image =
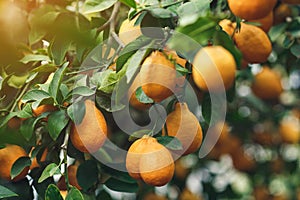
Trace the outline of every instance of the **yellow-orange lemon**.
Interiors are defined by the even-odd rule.
[[[300,142],[300,120],[293,116],[288,116],[281,121],[279,128],[280,135],[283,142],[290,143],[296,143]]]
[[[262,99],[277,99],[283,91],[281,83],[280,78],[277,74],[268,67],[264,66],[262,70],[262,71],[255,75],[251,88],[254,94],[258,97]]]
[[[174,172],[175,168],[173,159],[171,153],[164,146],[157,142],[155,138],[148,136],[144,136],[144,137],[134,142],[129,149],[127,154],[126,161],[126,167],[129,173],[133,178],[138,179],[140,178],[146,183],[153,186],[162,186],[168,183],[172,179]]]
[[[176,103],[175,108],[175,110],[168,115],[166,119],[166,122],[165,128],[162,129],[162,134],[166,136],[166,132],[165,129],[166,127],[168,136],[172,136],[177,138],[182,144],[183,148],[183,150],[178,152],[176,150],[177,153],[181,153],[184,155],[192,153],[198,150],[202,143],[203,136],[201,127],[198,120],[195,115],[191,112],[190,111],[186,103]]]
[[[271,12],[276,4],[277,0],[263,0],[265,1],[257,0],[228,0],[228,3],[229,7],[233,14],[244,19],[249,20],[263,18]]]
[[[107,136],[107,126],[106,121],[103,115],[100,110],[96,107],[94,102],[90,100],[86,100],[85,103],[85,113],[82,120],[79,124],[73,124],[71,129],[70,138],[75,148],[82,152],[88,152],[92,153],[96,152],[99,148],[101,148],[105,141]]]
[[[22,147],[15,145],[7,144],[5,148],[0,149],[0,178],[5,179],[9,181],[11,181],[11,177],[10,175],[11,169],[14,163],[21,157],[28,157],[28,155]],[[19,175],[15,177],[12,181],[18,181],[22,179],[27,175],[29,168],[30,167],[26,167]]]
[[[173,92],[176,86],[176,71],[174,63],[167,59],[163,52],[157,51],[153,51],[151,55],[146,58],[143,63],[140,72],[140,79],[142,86],[142,88],[146,95],[151,98],[156,102],[160,102],[173,94]]]
[[[192,76],[195,83],[199,88],[205,91],[211,90],[214,91],[219,91],[223,88],[228,89],[233,85],[235,79],[236,67],[236,63],[231,53],[227,50],[221,46],[208,46],[201,49],[196,55],[193,62],[192,72]]]
[[[142,33],[140,29],[140,25],[134,26],[136,25],[134,25],[137,19],[137,17],[135,17],[135,18],[131,20],[127,19],[123,21],[120,27],[119,32],[119,36],[121,40],[125,45],[133,41],[137,38],[142,35]]]
[[[261,63],[267,61],[267,60],[269,56],[272,51],[272,45],[266,33],[261,29],[256,26],[249,24],[243,23],[242,21],[240,31],[235,33],[234,36],[234,40],[236,45],[243,55],[243,58],[250,63]],[[236,26],[236,24],[233,25]]]

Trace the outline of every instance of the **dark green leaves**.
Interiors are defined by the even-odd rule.
[[[62,196],[60,195],[60,191],[54,184],[50,184],[47,189],[46,192],[45,196],[45,200],[63,200]]]
[[[91,160],[87,160],[87,161],[83,163],[78,167],[77,173],[76,177],[77,175],[78,184],[85,190],[87,190],[95,184],[97,183],[98,179],[98,171],[97,164],[95,161]]]
[[[19,61],[25,64],[29,63],[30,62],[45,61],[51,62],[49,61],[51,61],[49,57],[46,55],[41,55],[30,54],[26,55]]]
[[[69,190],[67,197],[66,195],[66,200],[84,200],[84,198],[80,191],[76,188],[74,187],[72,187],[70,191]]]
[[[136,8],[136,2],[133,0],[121,0],[119,1],[130,7],[135,8]]]
[[[38,181],[38,183],[40,183],[47,179],[47,178],[51,177],[56,174],[60,174],[59,166],[60,168],[60,166],[54,163],[49,164],[46,168],[45,168],[40,177]]]
[[[69,119],[66,114],[64,110],[59,110],[61,111],[56,111],[51,113],[48,118],[48,127],[49,133],[52,139],[55,141],[58,137],[62,131],[66,126],[69,120]]]
[[[15,161],[13,165],[10,173],[11,177],[11,179],[12,179],[19,175],[25,168],[30,166],[31,165],[31,161],[29,157],[21,157]]]
[[[18,196],[18,195],[7,188],[0,185],[0,199],[5,198]]]
[[[138,191],[138,184],[136,183],[130,183],[122,181],[119,180],[114,178],[110,178],[109,180],[105,182],[105,186],[115,191],[124,192],[134,193]]]
[[[67,111],[68,115],[75,124],[80,124],[85,114],[85,104],[82,102],[78,102],[74,103],[68,107]]]
[[[292,46],[290,50],[292,54],[298,58],[300,58],[300,44],[296,44]]]
[[[174,150],[182,150],[183,148],[181,143],[176,137],[168,136],[161,136],[163,137],[158,137],[156,138],[159,143],[163,145],[169,149]]]
[[[58,92],[59,92],[62,79],[63,79],[63,76],[69,64],[68,62],[66,63],[56,71],[51,82],[50,81],[49,89],[49,93],[53,99],[57,101]]]

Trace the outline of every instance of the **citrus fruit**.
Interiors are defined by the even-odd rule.
[[[188,189],[186,187],[181,193],[179,197],[179,200],[202,200],[202,198],[200,196],[193,193]]]
[[[269,14],[273,9],[277,2],[277,0],[267,0],[263,1],[259,0],[250,0],[252,1],[246,0],[228,0],[228,5],[233,14],[241,18],[248,20],[257,19],[262,18]]]
[[[134,26],[136,25],[134,25],[138,17],[138,16],[131,20],[127,19],[123,21],[120,27],[119,32],[119,36],[121,40],[125,45],[133,41],[137,38],[142,35],[141,28],[140,30],[140,25]]]
[[[217,123],[212,127],[212,131],[216,137],[219,136],[217,143],[221,143],[226,140],[229,136],[229,128],[227,123],[226,122],[222,123],[223,122],[219,122]]]
[[[182,151],[175,152],[180,153],[184,155],[192,153],[199,149],[201,145],[203,137],[202,130],[198,120],[195,115],[191,112],[190,111],[186,103],[176,103],[175,108],[175,110],[168,115],[166,119],[166,121],[165,128],[162,129],[162,134],[175,137],[182,143],[183,149]],[[165,129],[166,128],[167,130],[167,134]]]
[[[233,35],[235,31],[235,27],[232,22],[228,19],[224,19],[220,21],[219,24],[222,28],[222,30],[226,32],[229,36],[233,36]]]
[[[272,45],[266,33],[261,29],[256,26],[249,24],[243,23],[242,21],[240,31],[235,33],[234,36],[234,40],[236,45],[243,55],[243,58],[250,63],[261,63],[267,61],[268,58],[272,50]],[[235,22],[233,26],[236,26]]]
[[[126,161],[126,167],[130,175],[131,176],[136,179],[142,179],[146,183],[153,186],[162,186],[168,183],[172,179],[174,172],[175,168],[173,159],[171,154],[164,146],[157,142],[155,138],[148,136],[144,136],[141,138],[134,142],[130,147],[127,154]]]
[[[48,148],[46,148],[43,152],[38,163],[37,158],[38,157],[34,157],[34,160],[33,158],[30,168],[31,171],[33,168],[39,167],[39,162],[44,162],[46,159],[48,152]]]
[[[262,71],[255,75],[251,88],[254,94],[258,97],[262,99],[277,99],[283,91],[281,83],[280,78],[277,74],[268,67],[264,66],[262,70]]]
[[[76,175],[77,175],[78,166],[76,164],[68,166],[67,171],[68,169],[68,178],[69,184],[75,187],[79,190],[81,190],[82,189],[78,183]],[[65,181],[65,177],[63,176],[61,176],[57,184],[58,188],[61,190],[66,190],[67,188],[66,182]]]
[[[237,170],[242,171],[250,171],[254,169],[255,167],[255,163],[254,159],[247,154],[246,154],[242,148],[238,149],[231,154],[232,157],[233,165]]]
[[[14,117],[10,119],[7,124],[9,128],[14,129],[19,129],[21,125],[23,120],[26,120],[21,118],[15,117]]]
[[[296,143],[300,142],[300,121],[294,116],[288,116],[284,118],[283,119],[280,123],[279,130],[282,141],[288,143]]]
[[[236,68],[236,64],[234,58],[230,52],[221,46],[208,46],[201,49],[196,55],[193,62],[192,72],[192,76],[195,83],[199,88],[205,91],[211,90],[214,91],[218,91],[222,88],[229,89],[233,85],[235,78]]]
[[[49,104],[44,104],[46,105],[41,105],[34,109],[32,109],[32,111],[35,117],[37,117],[46,112],[52,112],[58,110],[58,108],[53,105]]]
[[[27,157],[28,155],[22,147],[15,145],[7,144],[5,148],[0,149],[0,164],[1,162],[0,169],[0,178],[5,179],[9,181],[11,180],[10,172],[13,165],[20,157]],[[12,181],[18,181],[26,177],[29,167],[26,167],[19,175],[15,177]]]
[[[268,32],[272,26],[273,24],[273,11],[271,11],[268,15],[262,18],[253,20],[249,20],[249,22],[255,22],[261,24],[257,26],[266,32]]]
[[[160,102],[173,94],[173,90],[175,89],[176,85],[176,72],[175,65],[169,60],[167,58],[162,52],[158,51],[153,51],[151,55],[146,58],[143,63],[140,70],[140,79],[144,93],[151,98],[156,102]]]
[[[291,7],[287,4],[281,3],[283,4],[281,4],[277,7],[274,9],[274,24],[279,24],[283,22],[285,22],[286,18],[290,16],[292,16],[292,12]]]
[[[93,153],[97,151],[104,143],[106,139],[107,133],[107,128],[106,121],[103,115],[100,110],[96,107],[94,102],[90,100],[87,100],[84,102],[85,106],[85,113],[82,120],[79,124],[73,124],[72,127],[70,134],[70,138],[75,148],[82,152],[88,152]]]
[[[253,193],[254,198],[257,200],[268,200],[270,199],[270,195],[267,187],[262,185],[263,186],[258,186],[254,188]]]

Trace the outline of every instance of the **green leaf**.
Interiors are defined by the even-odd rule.
[[[286,23],[281,23],[283,24],[279,24],[272,27],[271,28],[268,33],[270,38],[272,42],[274,42],[278,39],[280,35],[282,35],[288,26],[288,24]]]
[[[63,197],[61,196],[59,188],[55,185],[54,184],[50,184],[47,189],[45,195],[45,200],[63,200]]]
[[[118,0],[86,0],[83,7],[83,12],[86,14],[98,12],[105,10],[109,8],[114,5],[117,1]]]
[[[62,36],[58,36],[54,38],[50,44],[49,49],[50,54],[56,65],[62,65],[62,64],[64,61],[66,54],[70,47],[72,43],[72,40],[69,38],[63,38]]]
[[[107,94],[101,91],[97,91],[96,98],[97,105],[101,106],[100,107],[108,112],[113,112],[118,111],[124,108],[126,106],[122,104],[116,104],[115,106],[115,101],[112,101],[112,96],[111,94]],[[117,88],[120,82],[118,82],[116,86]]]
[[[128,7],[132,7],[132,8],[136,9],[136,2],[133,0],[120,0],[120,2],[121,2],[128,6]]]
[[[35,127],[38,121],[43,118],[48,117],[46,116],[50,113],[42,113],[41,115],[36,118],[31,118],[27,119],[22,123],[20,128],[20,132],[27,141],[31,141],[29,140],[31,139],[34,132]]]
[[[15,161],[11,169],[10,176],[11,174],[11,179],[12,179],[19,175],[25,168],[30,166],[31,165],[31,161],[29,157],[21,157]]]
[[[147,129],[143,129],[141,130],[135,131],[135,132],[131,134],[128,140],[130,142],[132,142],[138,139],[143,137],[145,135],[151,132],[152,131]]]
[[[139,188],[137,183],[130,183],[121,181],[114,178],[110,178],[109,180],[104,183],[104,185],[110,189],[115,191],[122,192],[134,193],[138,191],[138,187]]]
[[[48,178],[54,176],[52,175],[60,174],[59,166],[60,168],[60,166],[54,163],[49,164],[46,168],[45,168],[40,177],[38,180],[38,183],[40,183],[47,179]]]
[[[84,200],[84,198],[80,191],[76,188],[74,187],[72,187],[70,191],[69,190],[67,197],[66,195],[66,200]]]
[[[147,44],[149,44],[151,40],[151,38],[146,37],[142,35],[135,40],[124,47],[120,53],[118,59],[117,57],[116,66],[116,71],[119,72],[122,68],[124,65],[133,54],[135,54],[136,51]]]
[[[290,50],[292,54],[298,58],[300,58],[300,45],[298,44],[296,44],[292,46]]]
[[[175,67],[176,65],[176,71],[180,73],[182,76],[183,74],[183,76],[188,74],[191,73],[188,69],[183,67],[177,63],[176,63]]]
[[[133,184],[131,183],[136,183],[137,181],[130,176],[127,172],[120,171],[113,167],[115,166],[113,164],[111,167],[105,166],[100,166],[103,168],[101,168],[103,173],[107,174],[113,178],[126,183]],[[120,165],[120,163],[116,163],[116,165]]]
[[[110,197],[109,193],[104,190],[103,190],[97,195],[96,200],[113,200],[111,196]]]
[[[0,199],[5,198],[11,197],[15,197],[19,195],[13,192],[7,188],[3,186],[0,185]]]
[[[151,12],[152,16],[156,17],[157,18],[171,18],[173,16],[173,12],[169,10],[161,8],[153,8],[149,10]]]
[[[42,55],[41,55],[30,54],[26,55],[19,61],[25,64],[29,63],[30,62],[44,61],[51,62],[50,58],[48,57],[50,56]]]
[[[139,49],[131,58],[128,65],[126,72],[127,83],[130,83],[133,78],[136,74],[138,70],[139,70],[142,63],[142,62],[147,55],[151,52],[150,49],[146,48],[141,48],[143,49]]]
[[[31,90],[27,92],[22,98],[21,102],[24,103],[25,103],[33,101],[40,101],[41,103],[41,100],[51,98],[49,93],[46,92],[42,90]]]
[[[32,109],[30,104],[26,104],[22,110],[18,112],[17,116],[20,118],[30,118],[32,115]]]
[[[80,124],[85,114],[85,109],[86,111],[85,104],[82,102],[78,102],[74,103],[67,108],[67,113],[68,115],[75,124]]]
[[[64,110],[60,110],[51,113],[48,118],[48,126],[49,134],[54,141],[56,141],[56,140],[62,131],[66,126],[68,123],[69,119],[66,115],[65,111]]]
[[[56,66],[52,64],[44,64],[46,65],[42,65],[33,69],[32,72],[37,72],[48,73],[55,72],[57,70],[57,66]]]
[[[64,65],[55,72],[52,80],[49,86],[49,93],[53,99],[57,102],[57,99],[58,93],[60,89],[61,82],[63,78],[63,76],[69,64],[67,61]]]
[[[85,190],[87,190],[97,183],[98,179],[98,171],[97,164],[95,161],[91,160],[87,160],[78,167],[77,173],[76,178],[77,176],[78,184]]]
[[[92,82],[96,85],[97,85],[97,89],[108,94],[110,94],[113,92],[115,85],[119,80],[119,76],[118,75],[115,71],[111,70],[106,70],[101,72],[95,73],[91,79]]]
[[[161,136],[163,137],[158,137],[156,138],[159,143],[165,146],[169,149],[174,150],[182,150],[183,148],[181,143],[176,137],[168,136]]]
[[[88,87],[84,86],[81,86],[77,87],[72,90],[67,94],[65,99],[68,99],[75,95],[86,96],[90,96],[96,94],[94,93],[96,92]]]
[[[141,87],[137,88],[137,89],[135,93],[136,97],[139,102],[147,104],[147,103],[152,104],[150,103],[154,103],[154,100],[147,96],[142,89],[142,87]]]

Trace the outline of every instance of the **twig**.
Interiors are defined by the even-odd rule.
[[[107,22],[105,22],[102,26],[97,29],[98,34],[100,32],[109,26],[110,26],[112,21],[114,21],[118,13],[120,6],[120,2],[118,1],[114,6],[112,13],[110,17]],[[110,28],[112,28],[111,26]]]
[[[120,39],[116,33],[117,32],[112,31],[114,32],[111,32],[111,35],[115,41],[119,44],[122,49],[125,45]]]
[[[20,100],[27,90],[29,86],[29,83],[27,83],[22,90],[14,102],[10,110],[10,112],[13,112],[19,101]]]

